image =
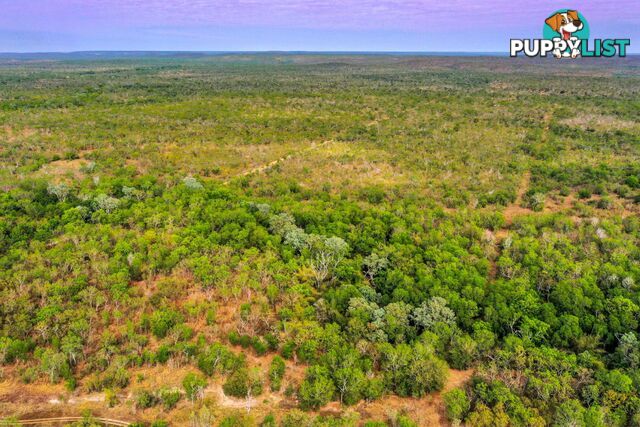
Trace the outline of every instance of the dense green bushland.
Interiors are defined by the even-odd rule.
[[[2,162],[0,208],[0,363],[19,381],[65,382],[69,389],[112,392],[132,386],[132,369],[168,364],[199,369],[180,380],[185,399],[177,389],[138,390],[134,403],[140,410],[162,404],[168,412],[178,405],[202,401],[207,383],[223,378],[225,395],[249,398],[271,391],[297,396],[301,410],[316,409],[335,399],[346,406],[388,395],[420,397],[443,388],[452,369],[475,369],[471,382],[444,395],[448,417],[477,425],[634,425],[640,421],[640,264],[638,203],[640,196],[638,75],[633,61],[606,68],[588,62],[578,76],[548,64],[512,66],[507,60],[418,59],[278,57],[0,65],[0,137]],[[237,350],[239,345],[256,357],[272,357],[268,370],[260,371]],[[296,382],[286,376],[290,364],[308,364],[305,377]],[[231,308],[233,326],[230,334],[220,334],[222,308]],[[504,209],[518,201],[520,192],[523,214],[513,217]],[[294,411],[282,422],[300,425],[305,414]],[[526,173],[532,177],[526,189],[519,188]],[[270,168],[243,173],[278,159]],[[574,200],[565,210],[557,200]]]

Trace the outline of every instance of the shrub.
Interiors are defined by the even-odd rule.
[[[316,409],[328,403],[332,398],[335,392],[335,386],[330,377],[328,370],[323,366],[311,366],[307,371],[306,377],[300,387],[299,394],[301,407],[305,409]]]
[[[281,420],[280,427],[310,427],[314,424],[310,416],[299,410],[292,410],[284,415]]]
[[[240,335],[235,331],[231,331],[228,336],[228,341],[229,339],[230,344],[235,345],[239,345],[240,343]]]
[[[260,427],[275,427],[277,426],[275,418],[273,414],[269,413],[270,414],[266,415],[262,422],[260,423]]]
[[[401,415],[402,416],[398,416],[394,424],[398,427],[418,427],[418,424],[407,416]]]
[[[223,345],[219,343],[214,343],[203,351],[198,358],[198,365],[199,369],[209,376],[219,373],[229,372],[236,369],[244,364],[244,361]]]
[[[382,350],[385,354],[382,365],[388,384],[393,384],[393,389],[399,396],[407,396],[420,397],[427,393],[442,389],[448,374],[448,366],[444,361],[435,356],[433,349],[427,345],[417,343],[412,347],[405,344],[401,344],[394,347],[389,344],[384,344]]]
[[[463,390],[456,388],[447,392],[443,395],[447,416],[450,421],[462,421],[470,409],[470,402],[467,396]]]
[[[529,205],[531,209],[537,212],[541,212],[544,208],[545,200],[545,195],[542,193],[535,193],[529,197]]]
[[[438,323],[443,323],[447,325],[454,326],[456,323],[456,317],[454,312],[447,306],[447,302],[444,298],[438,297],[434,297],[429,300],[422,303],[423,304],[413,310],[412,316],[416,324],[426,329],[431,329]]]
[[[318,349],[319,345],[318,341],[311,339],[305,341],[297,348],[296,353],[299,359],[303,362],[307,363],[311,363],[315,361],[318,353]]]
[[[237,332],[234,331],[230,332],[228,337],[229,341],[232,345],[239,345],[243,347],[243,348],[247,348],[251,346],[253,342],[252,338],[250,336],[246,335],[239,335]]]
[[[116,392],[112,389],[106,389],[105,392],[105,401],[108,407],[111,408],[115,406],[119,403],[119,400]]]
[[[637,176],[636,176],[633,175],[626,178],[625,183],[628,186],[632,188],[640,188],[640,178]]]
[[[201,183],[195,178],[191,176],[188,176],[183,179],[183,183],[188,189],[193,190],[199,190],[203,189],[203,187]]]
[[[245,334],[246,335],[241,335],[239,338],[239,345],[246,349],[250,347],[251,346],[253,341],[251,337],[250,336]]]
[[[101,379],[99,380],[98,389],[99,390],[106,387],[109,388],[123,388],[128,386],[130,379],[129,374],[124,365],[112,365],[105,371]]]
[[[69,150],[64,153],[64,156],[65,160],[74,160],[79,158],[78,152],[74,150]]]
[[[383,188],[378,186],[372,186],[370,187],[366,187],[360,190],[360,199],[368,202],[372,204],[378,204],[385,200],[385,192]]]
[[[63,183],[57,184],[50,183],[47,188],[47,192],[52,195],[56,197],[59,201],[64,202],[67,198],[69,194],[70,190],[67,185]]]
[[[255,337],[252,341],[252,346],[257,355],[261,356],[267,353],[268,349],[267,344],[259,337]]]
[[[59,382],[62,377],[67,378],[70,374],[70,368],[66,357],[63,353],[46,350],[41,354],[41,369],[49,378],[50,382],[55,383]]]
[[[151,392],[147,390],[139,390],[135,396],[135,402],[136,408],[141,409],[146,409],[155,406],[160,402],[156,395]]]
[[[363,397],[368,401],[376,400],[382,397],[385,391],[385,386],[383,378],[373,378],[368,378],[365,385],[362,390]]]
[[[177,389],[162,389],[159,393],[159,397],[160,401],[166,410],[170,410],[174,408],[182,398],[182,393]]]
[[[283,359],[279,356],[275,356],[272,360],[269,371],[270,386],[272,391],[279,391],[281,387],[283,378],[285,371],[285,363]]]
[[[578,400],[573,399],[569,399],[557,406],[554,416],[553,425],[559,427],[582,426],[584,423],[585,409]]]
[[[469,335],[465,334],[463,335],[457,335],[452,338],[449,347],[448,356],[448,360],[452,367],[456,369],[467,369],[475,357],[477,352],[477,344]]]
[[[597,207],[600,209],[610,209],[613,205],[611,198],[604,196],[606,197],[602,197],[597,203]]]
[[[206,388],[207,383],[205,379],[194,373],[190,373],[185,376],[182,383],[186,393],[187,397],[193,402],[197,401],[203,397],[205,386]]]
[[[0,365],[12,363],[17,360],[26,360],[28,356],[29,352],[31,352],[33,348],[33,344],[27,341],[15,340],[8,337],[0,337]]]
[[[19,370],[20,378],[21,381],[26,384],[30,384],[36,380],[38,376],[38,372],[36,368],[34,367],[26,367],[28,368],[21,369]]]
[[[161,345],[156,352],[154,360],[158,363],[163,364],[167,362],[171,356],[172,350],[171,352],[171,348],[167,345]]]
[[[206,322],[208,326],[212,326],[216,324],[217,312],[216,308],[213,308],[213,307],[206,310]]]
[[[77,388],[77,380],[76,378],[72,376],[68,376],[66,379],[65,383],[65,387],[67,390],[72,392],[73,391]]]
[[[150,326],[151,330],[156,337],[160,338],[164,338],[167,334],[169,330],[182,321],[180,314],[174,311],[170,310],[156,310],[152,315],[150,319]]]
[[[578,197],[581,199],[587,199],[591,197],[591,190],[587,188],[583,188],[578,191]]]
[[[279,343],[278,342],[278,338],[273,334],[269,333],[264,336],[264,338],[266,343],[269,350],[273,351],[277,351]]]
[[[251,420],[240,414],[234,414],[226,417],[220,422],[219,427],[252,427],[256,425]]]
[[[120,200],[103,194],[99,194],[94,201],[96,209],[103,210],[108,214],[115,210],[120,204]]]
[[[283,357],[290,360],[292,359],[296,349],[296,345],[294,341],[287,341],[283,346],[281,352]]]
[[[245,368],[240,368],[231,374],[223,386],[223,390],[226,395],[242,398],[249,396],[256,396],[262,394],[262,384],[257,371],[250,371]]]

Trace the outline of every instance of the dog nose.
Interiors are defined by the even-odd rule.
[[[580,27],[582,24],[582,22],[578,19],[577,19],[573,21],[573,23],[576,27]]]

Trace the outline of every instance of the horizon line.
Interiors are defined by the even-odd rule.
[[[214,54],[237,53],[493,53],[506,53],[501,51],[484,51],[432,50],[342,50],[286,50],[276,49],[254,50],[160,50],[131,50],[109,49],[100,49],[96,50],[73,50],[33,51],[0,51],[0,54],[65,54],[88,53],[191,53]]]
[[[413,55],[418,56],[492,56],[509,57],[509,53],[502,51],[465,51],[445,50],[441,51],[385,50],[376,51],[360,50],[228,50],[144,50],[78,50],[76,51],[0,51],[0,58],[7,59],[14,57],[41,56],[78,56],[82,55],[98,57],[102,55],[115,56],[119,55],[128,56],[143,55],[156,56],[189,55],[217,56],[224,55],[254,55],[269,54],[292,55],[352,55],[409,56]],[[630,52],[625,56],[640,56],[640,53]]]

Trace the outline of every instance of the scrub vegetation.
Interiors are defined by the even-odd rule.
[[[462,424],[473,426],[628,426],[640,424],[640,59],[562,62],[501,58],[265,54],[88,60],[0,60],[0,414],[13,420],[68,415],[120,419],[145,425],[238,426],[415,426]]]

